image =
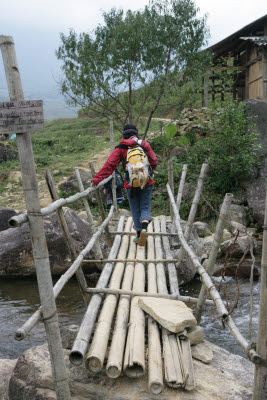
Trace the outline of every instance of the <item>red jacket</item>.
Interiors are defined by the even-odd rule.
[[[92,180],[96,186],[104,179],[111,175],[120,162],[127,156],[127,149],[115,148],[115,149],[108,158],[106,162],[99,172],[95,176]],[[149,162],[153,170],[155,170],[157,166],[157,160],[156,156],[151,147],[149,143],[145,141],[142,141],[142,146],[146,152],[148,156]],[[136,142],[131,139],[123,139],[120,143],[120,145],[126,145],[132,147],[136,146]],[[155,183],[153,178],[147,185],[151,185]],[[124,187],[130,188],[130,186],[124,181]]]

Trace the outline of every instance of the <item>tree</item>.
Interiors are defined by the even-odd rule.
[[[206,41],[207,34],[206,17],[198,18],[197,14],[198,10],[192,0],[152,0],[144,10],[134,12],[129,10],[125,13],[121,10],[112,9],[108,12],[103,14],[104,24],[97,27],[94,32],[77,34],[71,29],[68,36],[61,34],[61,44],[56,53],[59,60],[63,61],[62,67],[65,77],[61,84],[62,93],[66,95],[70,104],[77,105],[87,109],[89,116],[99,116],[114,120],[117,127],[129,122],[138,123],[141,114],[148,116],[144,136],[148,131],[151,120],[163,97],[168,91],[178,90],[182,83],[201,70],[205,54],[199,51]]]

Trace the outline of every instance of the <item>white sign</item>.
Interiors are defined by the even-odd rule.
[[[0,133],[20,133],[38,131],[43,129],[44,118],[43,115],[43,100],[23,100],[19,101],[0,102]]]

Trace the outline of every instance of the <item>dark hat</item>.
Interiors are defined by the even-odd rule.
[[[138,130],[135,125],[131,124],[128,124],[124,126],[123,131],[123,135],[127,135],[128,136],[130,134],[139,136],[138,135]]]

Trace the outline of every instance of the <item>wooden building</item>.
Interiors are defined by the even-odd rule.
[[[215,66],[221,63],[221,58],[231,58],[233,61],[233,66],[238,68],[238,73],[234,81],[234,85],[231,89],[234,98],[241,100],[254,99],[258,99],[267,101],[267,14],[261,18],[249,24],[233,34],[207,49],[211,51],[214,55],[213,59]],[[212,72],[209,70],[209,82],[212,81],[210,85],[205,84],[203,92],[203,105],[207,106],[208,100],[208,86],[211,91],[213,101],[217,90],[220,92],[223,100],[223,89],[213,86],[215,80],[214,75],[215,67]],[[234,68],[229,66],[227,68]]]

